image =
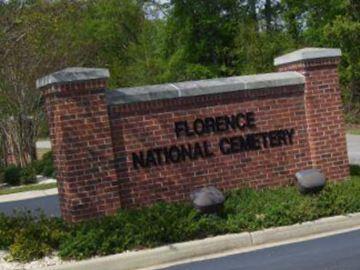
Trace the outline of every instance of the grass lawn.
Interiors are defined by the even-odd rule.
[[[347,132],[349,134],[356,135],[360,135],[360,129],[348,129]]]
[[[3,195],[15,193],[28,191],[39,190],[43,190],[47,189],[56,188],[58,184],[54,183],[50,183],[48,184],[33,184],[19,187],[11,188],[0,189],[0,195]]]

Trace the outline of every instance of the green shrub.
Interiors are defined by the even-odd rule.
[[[51,177],[55,177],[55,171],[53,161],[53,155],[51,151],[47,153],[42,157],[41,164],[42,162],[41,167],[42,167],[41,174],[45,176]]]
[[[53,161],[53,155],[51,151],[50,151],[43,155],[43,156],[41,160],[37,160],[32,162],[32,165],[35,169],[37,174],[39,174],[50,177],[55,177],[55,171]]]
[[[360,176],[360,166],[358,165],[350,165],[350,174],[353,176]]]
[[[8,217],[1,213],[0,216],[0,250],[2,250],[6,249],[13,243],[14,239],[15,232],[17,228],[16,224],[14,224],[13,219]]]
[[[21,179],[22,171],[21,167],[15,166],[16,165],[11,165],[7,167],[6,167],[4,171],[4,181],[10,185],[13,186],[19,185],[21,183]]]
[[[23,261],[39,258],[56,250],[63,259],[84,259],[92,256],[113,254],[129,250],[148,248],[171,243],[203,238],[210,236],[256,230],[308,221],[328,216],[356,212],[360,212],[360,176],[353,176],[351,180],[338,183],[331,183],[317,195],[302,196],[295,187],[286,187],[258,190],[247,189],[230,191],[226,195],[227,199],[224,206],[224,212],[220,216],[212,215],[201,215],[195,211],[191,205],[186,203],[159,203],[147,208],[128,210],[121,210],[115,215],[70,225],[63,222],[59,219],[42,217],[34,218],[29,213],[25,213],[11,217],[0,216],[0,249],[8,249],[12,259]]]
[[[0,184],[5,182],[4,173],[5,168],[0,166]]]
[[[14,243],[9,247],[10,255],[9,259],[23,262],[27,262],[32,260],[39,259],[51,253],[52,251],[51,247],[45,243],[40,239],[22,232],[17,235]]]
[[[42,174],[43,169],[43,165],[42,160],[34,160],[31,164],[31,165],[35,170],[37,175],[38,173],[39,175]]]
[[[200,216],[189,204],[171,204],[159,203],[148,208],[144,208],[139,210],[131,210],[121,211],[115,216],[87,222],[77,226],[73,233],[68,235],[67,239],[60,245],[60,256],[66,259],[81,259],[96,255],[103,255],[117,253],[127,250],[154,247],[156,246],[214,235],[226,233],[227,231],[224,220],[216,216]]]
[[[0,216],[0,249],[8,249],[10,254],[9,259],[24,262],[30,261],[35,259],[39,259],[49,254],[59,247],[60,241],[66,233],[67,229],[67,225],[59,219],[55,218],[48,218],[43,215],[39,217],[34,217],[28,212],[21,212],[12,217]]]
[[[36,183],[36,175],[39,174],[50,177],[55,177],[55,172],[53,162],[53,156],[51,151],[46,153],[41,160],[34,161],[26,167],[22,168],[18,166],[12,165],[5,168],[0,168],[0,183],[5,182],[12,186],[23,184],[31,184]]]
[[[31,164],[22,169],[21,173],[21,177],[20,178],[21,184],[31,184],[36,183],[36,177],[37,173],[36,172],[36,168]]]
[[[35,259],[39,259],[43,257],[52,253],[59,245],[59,240],[64,236],[61,236],[65,233],[61,231],[53,222],[49,222],[49,224],[45,224],[42,221],[38,222],[34,222],[29,224],[17,233],[13,243],[10,245],[9,250],[11,259],[18,261],[27,262]]]

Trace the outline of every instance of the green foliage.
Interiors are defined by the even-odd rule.
[[[7,167],[6,167],[4,171],[4,181],[8,184],[12,186],[16,186],[21,184],[21,181],[22,171],[21,167],[15,166],[16,165],[12,165]]]
[[[32,162],[31,166],[34,168],[35,168],[36,173],[44,176],[51,177],[55,177],[55,170],[53,160],[53,155],[51,150],[43,155],[42,159]]]
[[[360,46],[354,46],[354,44],[360,44],[360,20],[354,20],[348,17],[340,16],[324,27],[324,35],[330,46],[339,47],[342,49],[342,60],[340,72],[340,77],[342,85],[342,90],[343,96],[346,106],[347,112],[355,112],[347,118],[348,122],[357,124],[360,123],[360,69]]]
[[[5,168],[0,168],[0,184],[2,180],[12,186],[23,184],[24,185],[36,183],[36,175],[39,174],[49,177],[55,177],[55,171],[53,161],[53,155],[51,151],[47,152],[49,153],[44,154],[41,160],[34,161],[30,164],[23,168],[13,165],[11,165]]]
[[[34,166],[31,164],[27,166],[23,168],[22,167],[20,179],[21,184],[31,184],[36,183],[36,176],[37,174],[35,166]]]
[[[138,210],[122,210],[115,216],[92,221],[83,224],[77,225],[75,230],[65,240],[60,247],[60,254],[63,258],[70,259],[70,258],[81,259],[91,256],[117,253],[125,251],[125,250],[159,246],[159,245],[199,238],[226,232],[226,228],[220,225],[225,223],[220,218],[209,216],[199,216],[191,206],[186,204],[168,204],[160,203],[151,207]]]
[[[357,0],[324,0],[240,1],[226,0],[208,1],[198,0],[148,1],[124,0],[60,1],[46,1],[34,0],[22,5],[17,1],[4,2],[1,9],[4,20],[0,20],[0,29],[11,29],[8,31],[0,30],[0,47],[14,53],[10,54],[2,53],[12,61],[24,63],[14,71],[18,76],[19,86],[15,86],[4,78],[0,80],[1,87],[8,89],[10,93],[25,86],[29,90],[24,97],[27,102],[30,96],[33,102],[20,110],[43,120],[37,126],[40,134],[45,135],[47,129],[39,110],[41,103],[38,92],[31,88],[38,77],[68,66],[84,66],[105,67],[110,69],[110,87],[120,87],[248,74],[274,71],[273,58],[301,47],[341,47],[343,54],[340,72],[343,95],[348,122],[360,122],[360,97],[359,30],[359,5]],[[17,104],[27,104],[0,94],[1,110],[10,115],[17,111]],[[146,11],[152,6],[165,11],[161,16],[151,15]],[[13,42],[20,36],[21,42]],[[4,59],[4,63],[10,62]]]
[[[4,249],[5,248],[9,249],[10,254],[9,259],[18,261],[25,262],[41,258],[49,254],[58,247],[61,239],[65,237],[68,226],[59,219],[53,218],[48,218],[41,214],[39,217],[34,217],[30,214],[32,213],[20,212],[12,217],[5,217],[4,215],[0,215],[0,234],[1,238],[0,243],[0,248]]]
[[[274,68],[273,65],[273,59],[283,53],[296,48],[294,42],[289,34],[279,31],[274,30],[269,33],[265,32],[256,32],[256,25],[252,22],[245,22],[241,27],[235,40],[235,46],[233,50],[235,56],[236,70],[232,73],[239,74],[251,74],[268,72],[272,72]]]
[[[0,249],[6,249],[10,251],[10,258],[14,260],[27,261],[44,256],[54,251],[59,251],[60,256],[65,259],[84,259],[92,256],[118,253],[128,250],[148,248],[173,243],[229,233],[235,233],[291,224],[308,221],[327,216],[360,212],[360,166],[351,166],[352,179],[339,183],[330,183],[320,194],[305,196],[300,194],[295,187],[287,187],[259,190],[259,191],[248,189],[232,191],[226,194],[226,200],[223,213],[219,216],[213,215],[201,215],[195,211],[191,205],[186,203],[177,203],[173,204],[159,203],[147,208],[128,210],[120,210],[116,215],[88,221],[77,224],[67,224],[56,218],[34,217],[29,213],[19,213],[11,218],[0,214]]]
[[[360,166],[358,165],[350,165],[350,174],[353,176],[360,176]]]
[[[5,168],[1,166],[0,167],[0,185],[2,182],[3,184],[5,180],[4,176],[4,172]]]

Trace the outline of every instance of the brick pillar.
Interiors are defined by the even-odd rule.
[[[279,71],[297,71],[304,75],[306,79],[305,86],[305,103],[308,133],[313,167],[321,169],[329,180],[341,180],[349,176],[349,165],[347,153],[344,121],[338,74],[337,70],[340,60],[341,52],[339,49],[305,48],[276,58],[274,62]]]
[[[45,105],[50,131],[50,136],[56,165],[60,203],[62,215],[65,220],[74,222],[109,214],[114,213],[120,205],[119,187],[114,164],[114,157],[108,111],[105,94],[106,85],[109,72],[105,69],[68,68],[37,80],[37,88],[41,89],[45,98]]]

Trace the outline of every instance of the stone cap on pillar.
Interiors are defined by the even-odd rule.
[[[109,69],[95,68],[91,68],[73,67],[71,68],[67,68],[48,75],[41,78],[36,81],[36,86],[39,90],[39,88],[43,88],[50,85],[59,84],[78,82],[92,80],[106,79],[110,77]]]
[[[303,48],[276,58],[274,60],[274,65],[276,66],[285,65],[291,63],[307,60],[326,58],[340,57],[341,55],[341,50],[336,48]]]

